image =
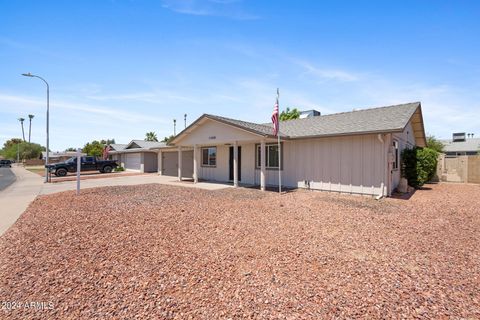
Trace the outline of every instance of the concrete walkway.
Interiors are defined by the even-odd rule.
[[[51,183],[44,183],[42,177],[21,167],[13,167],[12,169],[18,180],[1,192],[0,190],[0,236],[12,225],[38,195],[43,195],[72,190],[76,190],[76,181],[71,181]],[[231,187],[230,185],[200,182],[196,184],[190,181],[186,181],[178,182],[175,177],[160,176],[156,174],[148,174],[150,175],[127,176],[123,176],[84,180],[81,181],[81,189],[110,186],[135,185],[155,183],[168,185],[188,187],[212,190],[217,190]]]
[[[130,176],[121,176],[97,179],[81,180],[81,189],[110,186],[135,185],[156,183],[161,184],[188,187],[210,190],[217,190],[232,187],[229,185],[213,183],[200,182],[196,184],[190,181],[186,181],[178,182],[176,177],[166,176],[161,176],[155,173],[146,175]],[[67,181],[65,182],[60,182],[44,184],[39,194],[50,194],[65,191],[76,190],[76,181]]]
[[[36,197],[40,192],[43,185],[42,177],[36,174],[26,170],[22,167],[13,166],[12,171],[16,177],[16,181],[8,187],[0,192],[0,235],[4,233],[18,218],[25,210],[28,206]]]

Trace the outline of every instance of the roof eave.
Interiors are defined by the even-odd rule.
[[[288,140],[313,139],[311,138],[327,138],[345,136],[365,135],[372,134],[384,134],[401,132],[404,130],[401,128],[396,128],[398,129],[378,130],[371,131],[349,132],[340,133],[328,134],[311,135],[305,136],[290,136],[289,135]]]

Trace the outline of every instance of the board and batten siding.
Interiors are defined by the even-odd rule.
[[[410,121],[402,133],[392,133],[392,145],[394,141],[398,141],[399,145],[399,168],[396,170],[392,170],[392,190],[396,188],[400,182],[401,174],[401,155],[402,151],[406,148],[413,148],[416,144],[414,132]]]
[[[377,195],[382,192],[381,187],[384,182],[384,193],[387,194],[385,177],[386,167],[386,151],[388,140],[384,138],[384,143],[380,142],[377,135],[355,135],[357,136],[335,137],[285,141],[283,145],[283,160],[282,185],[289,187],[302,188],[307,187],[305,180],[311,189],[349,193]],[[266,179],[268,185],[278,185],[278,172],[274,170],[267,170]],[[260,170],[256,168],[255,183],[260,184]]]

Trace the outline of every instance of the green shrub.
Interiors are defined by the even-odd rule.
[[[438,154],[434,149],[416,147],[412,149],[404,149],[402,153],[402,176],[407,179],[410,186],[417,188],[422,186],[433,178],[436,171]]]
[[[118,172],[121,171],[125,171],[125,168],[124,168],[120,166],[118,167],[117,167],[113,170]]]

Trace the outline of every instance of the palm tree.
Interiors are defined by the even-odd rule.
[[[155,132],[147,132],[146,135],[145,141],[153,141],[158,142],[157,136]]]
[[[24,128],[23,123],[25,119],[23,118],[19,118],[18,120],[20,121],[22,129],[23,140],[25,143],[25,139]]]
[[[28,115],[29,119],[29,144],[31,141],[31,128],[32,120],[34,117],[34,115],[30,114]]]

